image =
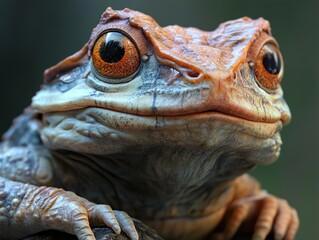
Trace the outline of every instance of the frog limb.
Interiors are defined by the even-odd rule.
[[[16,118],[10,128],[3,136],[3,141],[0,145],[0,176],[11,180],[26,183],[30,183],[36,185],[51,185],[53,178],[52,157],[48,150],[42,143],[39,132],[41,127],[40,115],[30,107],[29,107],[24,110],[24,112]]]
[[[138,239],[138,236],[129,216],[120,212],[116,212],[116,217],[112,209],[107,205],[98,205],[78,196],[72,192],[66,191],[62,189],[51,187],[39,187],[32,185],[15,182],[0,177],[1,195],[1,201],[2,205],[0,215],[0,230],[7,239],[15,239],[24,237],[45,230],[52,229],[67,232],[75,235],[81,240],[96,240],[90,227],[106,226],[110,227],[119,235],[122,226],[125,233],[132,239]]]
[[[76,235],[79,239],[83,239],[91,240],[95,239],[90,227],[97,227],[106,226],[111,227],[118,235],[122,229],[131,239],[139,239],[132,220],[127,214],[117,211],[115,216],[111,208],[107,205],[98,205],[91,202],[72,193],[56,188],[38,187],[34,185],[48,185],[53,182],[53,168],[50,161],[50,155],[39,146],[12,146],[7,143],[2,143],[0,150],[0,175],[6,178],[1,178],[1,196],[3,196],[0,214],[0,231],[4,233],[10,224],[11,230],[8,234],[11,239],[15,239],[49,229],[53,229],[67,232]],[[10,191],[10,189],[19,189],[15,191]],[[25,184],[23,183],[32,183],[33,185]]]
[[[50,160],[50,156],[47,151],[47,150],[40,146],[35,146],[31,145],[27,146],[11,146],[9,143],[5,142],[0,145],[0,176],[11,180],[26,183],[30,183],[36,185],[48,185],[52,182],[53,178],[53,172],[52,165]]]
[[[281,240],[283,239],[290,240],[294,239],[299,223],[298,217],[295,209],[291,208],[287,201],[282,199],[277,198],[271,195],[269,195],[262,199],[260,205],[261,203],[259,214],[257,221],[255,225],[255,232],[253,236],[253,240],[265,239],[268,234],[273,228],[275,237],[276,240]]]
[[[119,211],[114,212],[109,205],[96,204],[78,196],[72,192],[66,191],[62,189],[51,187],[39,186],[44,185],[48,186],[55,182],[54,168],[52,162],[52,156],[48,150],[43,146],[38,134],[39,122],[36,118],[36,114],[31,108],[27,108],[19,117],[15,119],[14,123],[4,136],[4,141],[0,145],[0,231],[7,234],[6,239],[16,239],[45,230],[52,229],[58,230],[74,234],[81,240],[91,240],[95,239],[92,231],[90,227],[98,227],[107,226],[113,229],[115,233],[119,234],[122,230],[132,239],[139,239],[134,226],[133,221],[127,214]],[[25,141],[25,139],[32,139],[32,142]]]
[[[213,239],[224,240],[233,239],[236,234],[242,229],[250,228],[254,226],[253,235],[252,240],[265,240],[269,233],[273,230],[274,234],[276,240],[290,240],[294,239],[297,230],[299,226],[299,221],[296,210],[289,206],[286,200],[280,199],[264,191],[259,189],[259,186],[255,186],[255,190],[253,186],[253,195],[252,195],[244,196],[238,200],[233,201],[229,209],[224,222],[224,228],[222,233],[213,234]],[[234,185],[237,187],[239,182],[248,182],[247,179],[253,183],[255,181],[252,177],[251,179],[241,177],[237,179]],[[243,189],[243,185],[236,190],[240,190],[237,194],[243,193],[246,195],[248,189]],[[235,194],[236,198],[239,197]]]

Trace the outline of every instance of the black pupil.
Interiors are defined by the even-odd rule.
[[[116,40],[107,40],[106,42],[101,45],[99,53],[102,60],[108,63],[116,63],[120,61],[123,57],[125,53],[125,49],[121,43],[122,42],[120,42]]]
[[[271,74],[275,75],[279,73],[281,69],[281,63],[280,59],[276,53],[272,52],[268,52],[264,55],[263,60],[263,64],[266,70]]]

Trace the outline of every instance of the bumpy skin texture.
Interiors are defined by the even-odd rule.
[[[88,43],[78,52],[45,72],[45,84],[32,100],[32,105],[16,121],[6,134],[0,149],[0,231],[6,239],[16,239],[49,229],[63,231],[75,235],[80,239],[95,239],[91,227],[109,226],[118,234],[121,229],[132,239],[138,238],[132,219],[126,213],[140,220],[154,229],[165,239],[231,239],[238,233],[249,232],[254,240],[265,239],[272,230],[276,239],[293,239],[299,226],[297,213],[286,201],[271,195],[260,189],[258,182],[246,173],[257,164],[269,164],[279,157],[281,141],[279,131],[290,119],[289,109],[283,98],[280,82],[283,73],[282,62],[277,43],[271,35],[269,24],[266,20],[245,18],[223,23],[214,32],[206,32],[193,28],[184,28],[177,26],[160,27],[151,17],[132,10],[115,11],[109,8],[103,14]],[[121,211],[113,211],[110,206]]]

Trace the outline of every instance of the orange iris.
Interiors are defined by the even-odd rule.
[[[92,52],[92,59],[93,65],[97,73],[103,77],[113,79],[120,79],[128,77],[134,74],[138,69],[140,65],[140,55],[138,50],[136,46],[130,38],[119,32],[107,32],[99,37],[94,46]]]
[[[278,48],[273,44],[272,43],[268,43],[263,46],[258,55],[256,61],[254,70],[256,78],[260,83],[263,86],[268,89],[274,90],[278,87],[283,75],[283,60]]]

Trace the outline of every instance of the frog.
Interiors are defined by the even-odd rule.
[[[156,231],[163,239],[232,239],[241,232],[248,232],[253,240],[263,240],[272,233],[275,239],[294,239],[299,226],[298,212],[285,200],[268,193],[249,172],[258,165],[272,164],[279,156],[282,142],[279,131],[292,120],[289,108],[283,97],[281,82],[283,75],[283,59],[277,42],[272,35],[269,22],[263,18],[255,19],[245,17],[220,24],[214,31],[205,31],[192,27],[187,28],[176,25],[162,27],[150,16],[130,9],[118,10],[107,8],[86,44],[77,52],[44,72],[44,83],[32,99],[31,105],[16,119],[3,137],[0,147],[0,223],[1,239],[20,239],[45,230],[57,230],[74,235],[81,240],[95,240],[92,229],[98,227],[111,228],[117,235],[122,231],[131,239],[140,239],[133,220],[137,219]]]

